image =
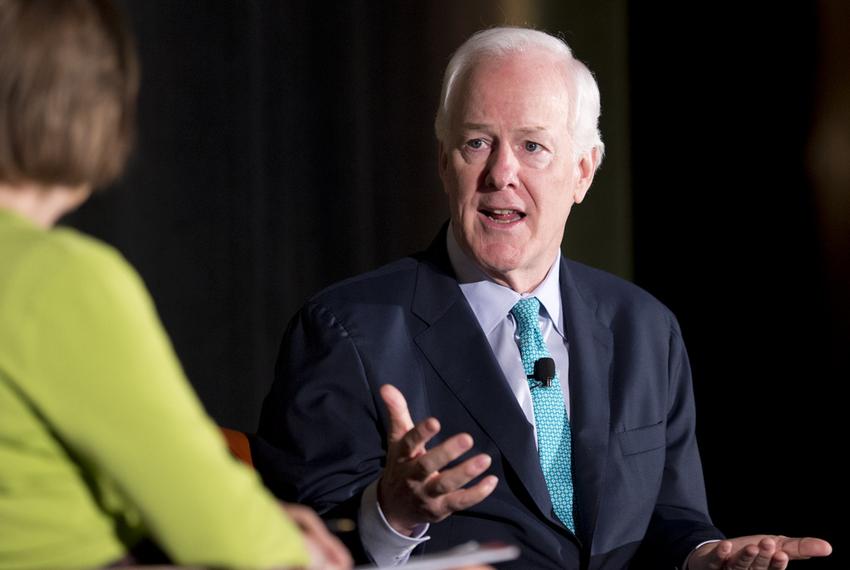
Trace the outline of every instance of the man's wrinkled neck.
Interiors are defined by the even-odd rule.
[[[470,283],[487,280],[511,289],[521,295],[530,293],[540,286],[560,257],[560,250],[556,250],[551,257],[550,262],[540,269],[536,267],[534,271],[527,271],[519,269],[505,273],[493,271],[479,265],[471,255],[462,248],[454,234],[452,222],[450,222],[447,233],[447,248],[450,260],[456,275],[460,283]]]

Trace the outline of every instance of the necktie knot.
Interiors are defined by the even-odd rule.
[[[527,297],[519,300],[510,311],[516,320],[520,336],[527,331],[532,330],[539,330],[539,317],[540,301],[535,297]]]
[[[517,325],[517,333],[523,365],[527,374],[532,374],[535,362],[542,357],[548,357],[549,353],[544,341],[540,327],[539,316],[540,301],[535,297],[526,297],[517,302],[511,310]]]

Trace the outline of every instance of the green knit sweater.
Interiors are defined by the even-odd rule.
[[[69,229],[43,230],[11,212],[0,210],[0,568],[93,567],[120,559],[141,537],[150,536],[178,563],[217,566],[260,567],[306,563],[307,555],[300,535],[252,471],[231,459],[219,431],[203,410],[186,379],[140,278],[114,249]]]

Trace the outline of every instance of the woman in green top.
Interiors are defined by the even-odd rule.
[[[118,177],[129,151],[138,78],[135,52],[125,27],[107,0],[0,0],[0,568],[91,567],[133,560],[133,547],[151,538],[175,563],[251,567],[322,565],[331,568],[351,566],[347,553],[304,508],[293,510],[304,536],[263,488],[255,474],[231,458],[215,425],[206,415],[187,382],[139,277],[115,249],[68,229],[51,229],[58,218],[87,199],[92,189]]]

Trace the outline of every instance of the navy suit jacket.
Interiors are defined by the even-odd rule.
[[[555,518],[538,459],[532,426],[527,422],[455,278],[445,250],[445,229],[427,251],[333,286],[310,299],[290,323],[281,345],[274,384],[264,403],[258,435],[253,442],[254,461],[266,484],[282,499],[310,504],[325,516],[355,516],[363,489],[379,477],[385,460],[388,419],[378,391],[385,382],[397,386],[406,397],[414,423],[432,415],[440,420],[443,429],[434,442],[463,431],[475,438],[472,454],[487,453],[494,459],[488,472],[500,478],[496,490],[479,504],[430,526],[430,539],[418,551],[435,552],[471,540],[496,540],[520,545],[523,558],[502,566],[510,568],[674,568],[700,541],[723,537],[710,523],[694,430],[694,407],[689,364],[676,319],[663,305],[633,284],[566,259],[560,263],[560,278],[569,361],[576,528],[575,536]]]

